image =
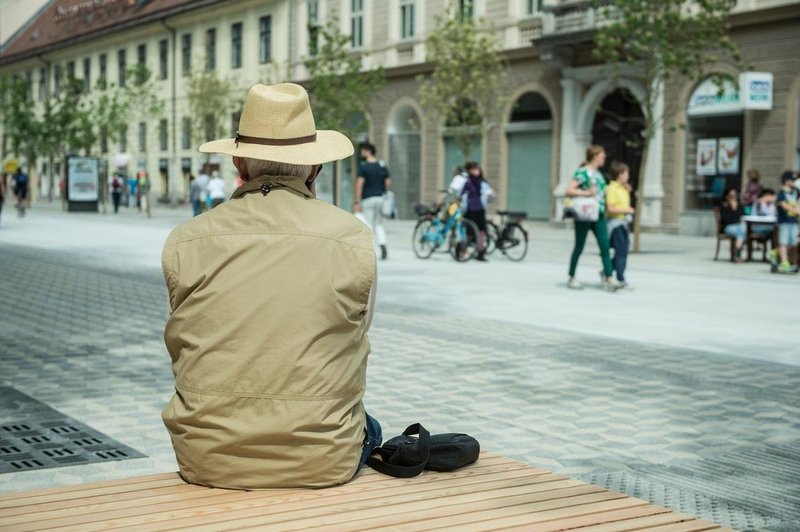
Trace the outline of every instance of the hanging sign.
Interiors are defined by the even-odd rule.
[[[771,110],[773,105],[773,74],[765,72],[746,72],[741,74],[739,82],[741,99],[744,109],[759,110]]]
[[[688,108],[689,116],[726,115],[741,113],[743,108],[738,89],[731,80],[724,80],[722,88],[710,78],[699,84],[690,97]]]

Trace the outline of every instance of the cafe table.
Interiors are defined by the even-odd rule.
[[[742,221],[744,221],[746,225],[747,260],[751,262],[753,251],[753,237],[756,233],[753,230],[755,226],[759,225],[770,226],[772,230],[771,240],[773,249],[777,247],[777,237],[776,224],[777,220],[776,216],[747,215],[742,217]]]

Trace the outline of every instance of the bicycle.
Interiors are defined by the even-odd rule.
[[[528,248],[528,233],[519,222],[527,217],[527,213],[523,212],[499,211],[497,213],[501,219],[499,226],[491,221],[487,221],[487,240],[485,254],[491,254],[496,248],[511,261],[520,261],[526,256]],[[510,222],[505,220],[510,218]]]
[[[438,249],[447,243],[449,253],[457,262],[464,262],[476,257],[478,250],[478,229],[474,222],[463,218],[460,207],[457,202],[452,202],[448,208],[447,220],[443,221],[438,216],[439,208],[432,209],[422,204],[416,204],[414,208],[419,218],[414,230],[412,238],[412,247],[416,256],[422,259],[427,259]]]

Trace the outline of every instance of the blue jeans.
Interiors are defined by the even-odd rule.
[[[371,454],[374,448],[381,446],[382,442],[382,428],[378,421],[367,413],[366,418],[365,430],[366,434],[364,439],[362,455],[359,464],[358,470],[360,470],[364,465]]]
[[[193,216],[195,216],[199,215],[202,211],[201,201],[198,199],[192,201]]]
[[[724,228],[724,232],[725,234],[734,238],[737,240],[742,241],[746,238],[746,231],[744,223],[740,221],[740,223],[726,225]]]
[[[626,226],[615,227],[610,236],[610,245],[615,251],[613,259],[613,264],[617,279],[620,283],[625,282],[625,271],[630,245],[630,239],[628,229]]]

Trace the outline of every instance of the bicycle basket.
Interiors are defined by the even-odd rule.
[[[433,214],[433,212],[429,207],[425,205],[420,203],[416,203],[414,206],[414,210],[418,217],[419,216],[425,216]]]

